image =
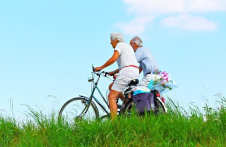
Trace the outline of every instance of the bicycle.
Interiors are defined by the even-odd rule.
[[[78,96],[70,99],[64,103],[59,112],[58,119],[65,118],[63,119],[68,119],[68,117],[72,117],[72,122],[73,120],[90,119],[94,119],[110,117],[108,100],[105,98],[98,86],[99,81],[101,77],[101,76],[106,77],[107,77],[108,73],[103,71],[101,72],[91,72],[92,77],[88,79],[88,82],[91,82],[92,85],[91,92],[90,96],[88,97],[81,95]],[[127,101],[121,105],[119,105],[117,100],[118,110],[119,108],[118,113],[120,115],[130,112],[131,109],[134,105],[132,99],[128,99],[128,94],[132,92],[132,88],[137,85],[139,81],[138,79],[134,79],[128,84],[128,88],[124,91],[125,98],[129,101]],[[163,110],[160,112],[167,112],[167,110],[164,104],[158,96],[154,97],[156,98],[155,102],[157,106],[159,112],[160,108]],[[105,107],[94,95],[95,91],[97,91],[105,104]],[[100,117],[98,108],[96,104],[98,104],[105,114],[101,117]],[[79,103],[79,105],[75,107],[75,103]],[[71,109],[70,110],[70,105],[72,105]],[[78,114],[74,114],[77,113],[78,111]],[[88,116],[85,115],[89,114],[88,115]]]

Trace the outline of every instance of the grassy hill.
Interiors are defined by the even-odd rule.
[[[70,146],[78,147],[95,146],[99,147],[106,146],[106,147],[113,146],[136,146],[141,147],[145,146],[149,147],[152,146],[156,147],[169,146],[186,146],[190,147],[195,146],[226,147],[226,113],[225,100],[223,100],[220,108],[216,110],[208,107],[205,108],[205,120],[203,115],[197,109],[193,109],[187,114],[178,107],[174,106],[169,106],[169,113],[167,114],[157,116],[153,115],[148,115],[141,117],[134,115],[130,117],[119,117],[113,121],[109,120],[103,121],[99,120],[93,121],[81,121],[76,123],[70,124],[63,120],[59,121],[54,117],[56,116],[49,117],[37,112],[31,111],[31,116],[32,120],[24,122],[23,124],[18,124],[13,118],[4,118],[0,117],[0,147],[61,147]]]

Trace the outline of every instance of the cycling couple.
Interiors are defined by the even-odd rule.
[[[128,85],[131,80],[137,79],[139,78],[139,74],[142,70],[144,76],[143,81],[147,75],[155,72],[159,70],[158,69],[149,50],[143,48],[143,43],[141,39],[137,36],[131,39],[130,44],[130,45],[124,42],[123,36],[119,33],[112,33],[110,38],[112,47],[114,48],[114,52],[112,56],[106,63],[99,67],[94,68],[94,72],[100,71],[105,68],[117,61],[118,65],[119,68],[111,72],[109,72],[109,75],[114,76],[117,72],[117,76],[114,82],[109,85],[110,92],[108,96],[109,103],[111,115],[111,118],[115,118],[117,115],[117,106],[116,102],[118,98],[124,99],[123,92]]]

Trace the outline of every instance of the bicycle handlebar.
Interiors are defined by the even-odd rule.
[[[106,77],[110,74],[109,73],[104,71],[96,72],[93,71],[92,73],[96,74],[97,76],[104,75],[102,76]]]
[[[100,77],[101,75],[112,80],[110,77],[112,76],[108,73],[110,72],[101,71],[95,72],[94,70],[95,68],[92,64],[92,72],[91,73],[96,75],[96,76]]]

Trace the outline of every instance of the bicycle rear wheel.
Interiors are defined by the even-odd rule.
[[[154,109],[154,113],[158,115],[158,114],[162,114],[167,113],[167,109],[165,105],[160,99],[161,98],[157,97],[154,99],[155,106]],[[130,115],[132,110],[132,109],[136,107],[134,102],[132,100],[126,103],[124,108],[121,109],[120,114],[125,114]],[[138,113],[141,115],[144,113]],[[152,110],[153,112],[153,109]]]
[[[154,113],[156,114],[160,114],[167,113],[167,109],[165,105],[161,100],[159,97],[156,97],[154,100],[155,106]]]
[[[120,110],[119,114],[122,115],[130,115],[133,107],[134,109],[135,107],[135,105],[133,101],[131,100],[127,101],[129,102],[124,103],[121,109]]]
[[[59,112],[58,120],[59,119],[63,119],[67,121],[72,123],[78,120],[93,120],[99,118],[99,112],[97,107],[94,102],[91,102],[90,106],[88,100],[84,97],[76,97],[74,98],[73,98],[64,103]],[[84,112],[85,113],[81,113],[86,109],[88,110]],[[88,105],[90,107],[87,109]]]

